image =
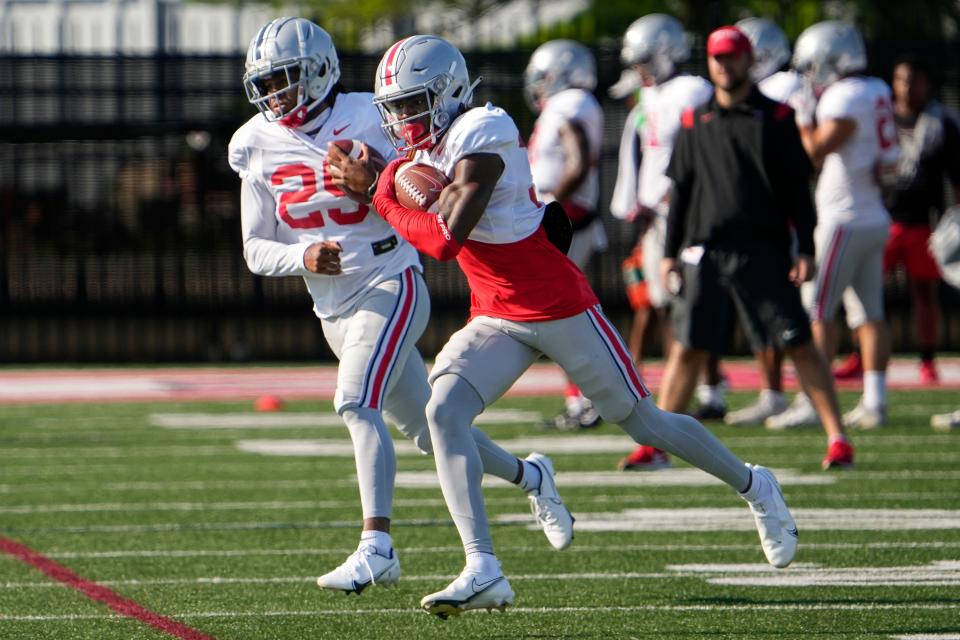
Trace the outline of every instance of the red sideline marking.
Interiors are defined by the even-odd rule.
[[[0,550],[25,563],[30,565],[54,579],[82,593],[91,599],[105,604],[120,615],[134,618],[172,636],[185,640],[215,640],[214,638],[185,625],[148,610],[131,600],[122,597],[108,588],[82,578],[64,566],[48,558],[13,540],[0,536]]]

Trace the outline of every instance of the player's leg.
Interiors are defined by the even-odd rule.
[[[921,358],[920,373],[921,382],[935,384],[940,381],[934,359],[939,332],[940,316],[937,298],[938,285],[940,278],[939,270],[929,250],[929,242],[931,231],[929,225],[911,225],[907,230],[907,248],[906,265],[910,288],[917,340]]]
[[[852,232],[842,225],[819,225],[815,232],[816,253],[818,261],[816,279],[801,286],[802,304],[808,313],[814,346],[828,364],[832,362],[835,346],[835,335],[833,320],[840,303],[843,290],[852,276],[850,263],[846,260]],[[772,430],[782,430],[822,424],[821,415],[830,408],[823,400],[826,396],[820,393],[820,405],[815,404],[804,390],[796,395],[788,410],[765,420],[765,426]],[[818,360],[802,350],[791,353],[792,360],[801,367],[808,365],[807,380],[819,380],[815,375]]]
[[[729,314],[730,306],[726,291],[721,287],[718,267],[708,252],[695,264],[683,264],[683,289],[673,300],[671,315],[675,338],[670,350],[663,378],[658,406],[668,412],[681,412],[685,410],[693,394],[698,376],[710,352],[718,352],[725,336],[722,328],[726,326],[725,314]],[[621,470],[648,470],[666,466],[668,456],[657,447],[644,442],[618,463]]]
[[[395,277],[381,283],[364,294],[354,309],[340,317],[322,321],[325,337],[340,361],[334,405],[347,426],[353,443],[363,518],[361,538],[358,550],[336,569],[318,578],[318,585],[324,588],[359,593],[371,584],[393,584],[400,578],[400,565],[389,534],[396,466],[393,442],[381,413],[389,381],[414,346],[425,327],[429,313],[429,302],[419,274],[411,268]]]
[[[545,498],[541,489],[553,482],[552,463],[539,454],[533,453],[525,459],[519,459],[501,447],[479,428],[473,425],[471,432],[478,449],[484,473],[495,476],[517,485],[528,496],[535,520],[541,527],[552,546],[561,549],[569,545],[572,538],[572,524],[542,513],[541,503]],[[429,454],[433,452],[426,416],[426,408],[431,392],[422,358],[417,350],[413,348],[402,369],[394,375],[384,405],[384,415],[391,422],[422,451]]]
[[[650,394],[633,365],[622,339],[614,327],[597,306],[573,317],[548,323],[538,323],[538,344],[546,354],[560,364],[594,401],[605,420],[619,424],[638,444],[647,444],[669,452],[725,482],[750,503],[768,562],[780,567],[790,564],[796,549],[796,529],[773,475],[766,469],[746,465],[702,425],[691,417],[660,410],[650,399]]]
[[[443,495],[464,547],[467,563],[461,575],[444,589],[424,597],[420,605],[432,614],[444,616],[475,608],[501,607],[513,603],[513,594],[495,557],[481,488],[482,466],[477,445],[470,431],[474,419],[484,408],[502,395],[540,354],[500,330],[504,321],[479,317],[454,334],[438,355],[430,380],[433,389],[427,412],[437,469]]]
[[[564,391],[564,409],[558,414],[545,422],[542,426],[563,430],[577,430],[583,428],[591,428],[599,425],[600,418],[589,399],[584,396],[576,385],[568,377]],[[595,217],[587,226],[574,231],[570,247],[567,253],[568,258],[585,274],[590,262],[596,252],[605,248],[606,240],[601,220]]]
[[[755,351],[785,348],[793,357],[805,398],[814,412],[812,418],[823,425],[828,437],[827,455],[822,463],[826,467],[853,464],[853,450],[847,441],[842,426],[836,394],[827,362],[813,344],[809,322],[798,291],[788,278],[790,267],[789,259],[769,249],[758,249],[745,259],[732,276],[731,292],[743,327]],[[782,414],[766,420],[767,428],[778,428],[776,420],[787,416]]]
[[[850,280],[850,287],[845,291],[843,300],[847,311],[847,321],[851,329],[856,331],[860,342],[864,371],[864,390],[862,398],[855,409],[844,415],[844,422],[847,426],[864,429],[876,428],[886,422],[886,371],[890,355],[890,340],[884,312],[883,299],[883,247],[886,242],[888,231],[886,227],[870,227],[858,230],[857,236],[851,248],[857,266]]]

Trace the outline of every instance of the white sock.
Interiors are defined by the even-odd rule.
[[[360,545],[372,545],[380,555],[389,556],[390,552],[393,547],[392,542],[392,538],[389,533],[375,530],[364,530],[361,534]]]
[[[520,488],[527,493],[539,491],[541,480],[541,473],[539,468],[535,465],[525,460],[521,460],[523,471],[523,475],[519,484]]]
[[[718,385],[715,386],[703,384],[696,387],[696,396],[700,405],[711,406],[721,406],[725,404],[725,396],[723,388]]]
[[[485,576],[495,576],[502,575],[501,566],[495,555],[481,552],[467,553],[466,560],[466,569],[479,573]]]
[[[771,389],[761,389],[759,396],[759,402],[778,403],[782,403],[784,396],[782,392]]]
[[[886,395],[885,372],[881,371],[864,371],[863,403],[866,408],[873,410],[878,410],[886,404]]]
[[[763,477],[751,470],[751,481],[749,489],[739,494],[750,503],[755,502],[761,495],[763,481]]]
[[[565,406],[567,413],[573,416],[579,416],[583,411],[583,397],[579,395],[575,396],[572,395],[565,398]]]

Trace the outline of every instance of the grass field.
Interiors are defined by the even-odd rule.
[[[958,392],[893,392],[890,428],[854,436],[859,455],[856,470],[826,473],[818,469],[825,442],[819,429],[773,434],[759,428],[710,427],[744,459],[770,466],[779,474],[802,536],[795,565],[780,572],[766,566],[747,507],[726,486],[684,465],[651,474],[618,474],[613,465],[632,446],[612,425],[579,434],[547,433],[532,424],[533,414],[552,414],[557,399],[508,399],[496,404],[484,429],[515,453],[526,455],[532,446],[552,456],[563,496],[579,521],[574,546],[558,554],[533,527],[523,494],[512,486],[490,482],[486,491],[496,547],[518,599],[506,613],[473,613],[443,622],[418,611],[419,597],[444,586],[463,565],[459,541],[433,479],[432,461],[398,446],[399,481],[393,529],[405,576],[396,589],[370,588],[359,597],[319,591],[313,581],[356,548],[360,511],[346,431],[333,419],[299,415],[331,412],[330,402],[294,402],[281,414],[254,414],[249,402],[0,406],[0,538],[19,543],[126,599],[215,639],[506,638],[960,638],[960,433],[934,433],[928,415],[960,407]],[[0,553],[0,638],[128,640],[174,637],[131,617],[121,615],[6,553]],[[735,394],[733,406],[744,404],[753,394]],[[848,409],[857,398],[845,393],[841,401]],[[276,440],[310,440],[291,447]]]

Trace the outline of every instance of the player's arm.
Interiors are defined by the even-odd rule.
[[[856,130],[857,125],[855,119],[842,118],[840,119],[828,119],[817,125],[803,125],[799,126],[800,135],[803,146],[815,167],[819,169],[827,155],[837,150],[850,139]]]
[[[552,194],[557,201],[564,202],[582,185],[588,174],[591,164],[588,141],[584,128],[577,120],[563,122],[559,129],[559,135],[564,154],[564,173]]]
[[[315,243],[307,242],[288,244],[279,240],[277,236],[278,223],[275,214],[276,203],[271,192],[263,185],[245,177],[241,184],[241,224],[244,258],[250,271],[260,276],[277,276],[306,275],[311,273],[334,275],[340,273],[340,247],[335,243]]]
[[[445,220],[452,235],[460,243],[465,241],[484,213],[497,183],[504,169],[504,163],[499,155],[490,153],[478,153],[465,156],[455,164],[453,181],[442,192],[438,201],[438,211]]]

